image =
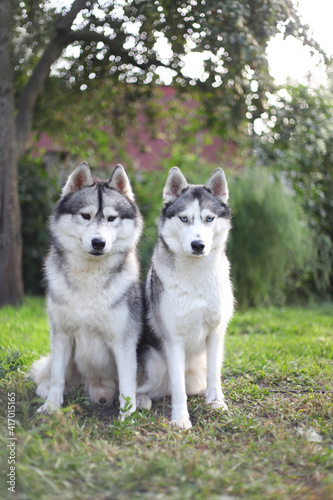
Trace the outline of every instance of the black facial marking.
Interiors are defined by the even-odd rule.
[[[96,216],[98,219],[102,219],[103,215],[103,211],[107,205],[107,199],[108,197],[112,198],[112,204],[121,219],[132,219],[136,220],[140,215],[136,204],[125,196],[120,194],[118,191],[108,186],[105,181],[95,180],[94,184],[73,193],[71,193],[61,198],[55,208],[54,215],[57,221],[61,216],[66,214],[75,215],[79,213],[81,209],[91,203],[91,189],[96,189],[95,194],[97,194],[97,201],[98,210]]]
[[[103,217],[103,185],[102,183],[98,183],[97,188],[98,186],[98,210],[96,216],[98,219],[102,219]]]
[[[73,193],[68,194],[60,199],[55,208],[54,214],[56,221],[63,215],[68,214],[73,215],[78,214],[81,209],[87,206],[89,193],[88,192],[91,188],[91,186],[82,189]]]
[[[204,185],[203,188],[204,192],[208,197],[204,196],[201,201],[199,200],[200,205],[201,209],[204,206],[209,209],[219,217],[226,218],[230,218],[231,216],[231,212],[230,208],[228,204],[218,200]],[[203,206],[203,202],[204,200],[204,204]]]
[[[172,218],[176,216],[187,209],[189,205],[195,200],[199,200],[199,205],[201,209],[206,208],[216,215],[217,217],[230,218],[231,214],[229,206],[225,203],[220,201],[204,186],[193,186],[183,191],[180,197],[173,201],[166,204],[162,211],[161,221],[163,221],[168,218]]]
[[[106,194],[114,198],[114,206],[119,215],[120,219],[136,219],[139,215],[138,207],[135,203],[124,195],[120,194],[117,190],[111,187],[104,183],[103,186]]]

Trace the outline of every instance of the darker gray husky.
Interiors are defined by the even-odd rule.
[[[49,412],[62,405],[65,387],[69,390],[83,383],[93,403],[101,401],[111,404],[115,395],[119,390],[121,410],[129,399],[132,406],[128,411],[134,411],[136,406],[136,348],[142,325],[142,311],[138,261],[136,248],[142,229],[142,219],[134,198],[128,178],[122,166],[118,165],[108,181],[93,180],[88,165],[82,162],[68,179],[50,222],[51,246],[45,266],[48,289],[47,306],[51,330],[51,355],[34,362],[30,373],[37,385],[37,394],[46,400],[38,412]]]

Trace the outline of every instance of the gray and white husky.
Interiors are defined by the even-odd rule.
[[[72,389],[82,383],[85,387],[93,403],[100,402],[111,404],[118,391],[121,411],[126,407],[130,412],[135,410],[136,372],[136,348],[142,327],[142,300],[139,282],[139,268],[136,248],[142,229],[142,219],[134,198],[128,178],[121,164],[116,167],[108,181],[93,180],[88,164],[83,162],[72,173],[62,191],[61,197],[50,219],[51,248],[45,264],[47,287],[47,307],[50,325],[51,345],[51,355],[40,359],[33,364],[30,374],[37,385],[37,394],[47,400],[37,411],[50,412],[62,405],[64,392]],[[128,408],[128,397],[132,406]]]
[[[172,409],[171,424],[184,429],[191,427],[187,404],[187,395],[205,393],[206,402],[215,408],[227,409],[221,387],[221,371],[225,330],[233,312],[233,295],[229,272],[229,263],[225,253],[228,233],[231,226],[227,183],[222,169],[217,168],[205,185],[193,186],[189,185],[180,170],[174,166],[170,172],[163,192],[164,204],[158,230],[158,241],[154,251],[145,287],[145,298],[148,326],[139,347],[140,365],[137,392],[145,394],[152,399],[172,394]]]

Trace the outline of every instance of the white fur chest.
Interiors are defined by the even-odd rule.
[[[175,268],[171,270],[165,268],[161,276],[164,288],[161,298],[161,313],[168,330],[184,338],[190,349],[195,351],[203,346],[209,332],[213,329],[218,328],[220,324],[228,322],[232,314],[233,304],[233,299],[231,285],[229,277],[229,264],[227,258],[223,255],[218,258],[192,258],[176,259]]]
[[[70,273],[64,273],[54,272],[51,263],[47,269],[49,284],[49,291],[48,308],[51,321],[65,332],[75,336],[87,334],[101,337],[105,340],[111,340],[123,334],[123,325],[128,319],[127,307],[115,307],[124,296],[132,280],[126,272],[112,278],[107,267],[89,267],[79,270],[71,269]]]

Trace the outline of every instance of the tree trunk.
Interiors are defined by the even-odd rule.
[[[1,70],[0,83],[0,201],[0,306],[5,304],[20,305],[23,295],[23,287],[21,263],[22,249],[20,209],[18,191],[18,174],[17,170],[18,158],[16,144],[13,73],[11,64],[10,35],[12,18],[11,13],[11,0],[0,0],[0,66]]]
[[[88,31],[71,31],[71,27],[78,13],[84,8],[93,9],[93,3],[86,0],[74,0],[70,9],[55,26],[54,35],[37,64],[21,94],[18,104],[17,113],[15,113],[13,72],[11,62],[11,47],[10,40],[12,17],[12,0],[0,0],[0,306],[7,304],[19,305],[23,297],[23,285],[21,264],[22,258],[21,222],[18,189],[18,161],[31,131],[34,107],[41,90],[49,74],[52,63],[58,59],[64,47],[76,40],[96,40],[100,38],[105,43],[116,43],[102,34]]]

